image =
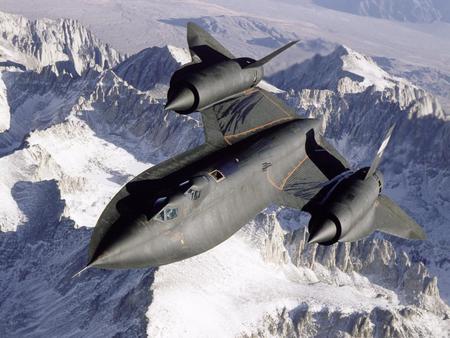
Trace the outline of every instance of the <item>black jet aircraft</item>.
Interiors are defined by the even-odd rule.
[[[187,38],[192,61],[175,72],[171,78],[166,108],[181,114],[188,114],[195,111],[201,111],[206,142],[196,148],[176,156],[146,170],[127,183],[112,199],[100,216],[90,242],[88,267],[111,269],[155,267],[185,259],[209,250],[230,237],[266,207],[273,203],[305,211],[311,214],[309,225],[309,242],[323,245],[358,240],[377,230],[408,239],[425,239],[424,231],[396,204],[382,193],[383,178],[377,168],[393,130],[389,130],[370,168],[351,170],[345,159],[320,135],[321,120],[301,118],[278,98],[258,86],[263,76],[263,65],[296,42],[290,43],[258,61],[247,57],[237,58],[210,35],[195,24],[189,23],[187,27]]]

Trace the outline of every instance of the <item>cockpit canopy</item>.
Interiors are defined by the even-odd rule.
[[[191,200],[196,200],[200,198],[201,192],[200,188],[196,186],[193,186],[191,187],[183,194]]]
[[[180,214],[179,209],[187,200],[194,201],[198,200],[203,194],[208,182],[208,178],[201,176],[182,182],[179,187],[178,195],[175,195],[170,198],[170,202],[168,197],[161,197],[156,200],[153,207],[157,209],[156,210],[160,209],[160,211],[156,213],[155,219],[162,221],[170,221],[176,219]],[[189,205],[187,208],[182,208],[189,210]]]

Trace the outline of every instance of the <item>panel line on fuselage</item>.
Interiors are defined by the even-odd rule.
[[[250,95],[258,91],[263,97],[269,101],[274,105],[279,108],[279,110],[287,117],[283,117],[249,129],[241,132],[229,135],[224,135],[224,139],[227,144],[230,145],[232,144],[232,138],[240,137],[263,128],[272,126],[272,125],[280,123],[280,122],[292,120],[296,118],[295,113],[294,115],[290,112],[281,104],[277,102],[268,95],[262,90],[260,90],[253,88],[251,88],[241,92],[246,96]]]
[[[283,191],[284,188],[288,180],[297,170],[308,158],[308,156],[305,156],[305,158],[301,159],[291,171],[284,177],[279,185],[275,183],[269,173],[269,170],[266,171],[266,176],[269,183],[277,189],[281,191]]]
[[[277,123],[283,121],[287,121],[295,119],[296,118],[291,116],[289,117],[285,117],[275,120],[269,122],[264,124],[247,130],[239,133],[224,136],[224,140],[230,145],[232,144],[229,138],[233,138],[238,137],[269,126]]]
[[[259,90],[255,88],[249,88],[251,89],[247,89],[243,91],[243,93],[246,97],[247,96],[256,92],[257,91]]]
[[[291,118],[294,117],[289,111],[287,111],[285,107],[284,107],[280,104],[274,100],[269,96],[265,94],[263,90],[260,91],[262,95],[276,106],[286,115]]]

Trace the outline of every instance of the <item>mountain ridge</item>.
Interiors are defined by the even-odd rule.
[[[0,30],[2,34],[1,38],[3,46],[0,50],[0,65],[4,58],[8,58],[9,64],[32,70],[40,70],[44,67],[50,65],[58,66],[59,63],[70,62],[73,68],[79,75],[89,68],[99,67],[99,69],[110,68],[125,58],[108,45],[102,43],[88,30],[76,20],[70,19],[61,19],[57,20],[43,19],[29,20],[22,16],[0,12]]]

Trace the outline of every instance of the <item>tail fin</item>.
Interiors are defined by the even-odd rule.
[[[412,239],[423,240],[427,238],[422,228],[411,218],[393,201],[384,195],[380,195],[378,198],[375,214],[375,224],[378,229],[383,232],[400,237],[408,239]]]
[[[316,142],[315,134],[314,129],[312,129],[306,133],[305,151],[308,157],[314,164],[323,174],[328,180],[332,180],[335,177],[349,170],[349,166],[347,162],[332,146],[328,144],[324,138],[319,136],[321,145]]]
[[[381,161],[384,152],[388,144],[393,131],[395,127],[395,124],[391,126],[383,140],[383,141],[368,171],[366,175],[366,178],[370,177],[374,174],[378,167]]]
[[[292,41],[290,42],[284,46],[276,50],[270,54],[255,62],[248,65],[246,68],[260,67],[261,66],[268,62],[275,57],[284,51],[298,42],[300,40],[295,40],[297,41]]]
[[[194,60],[198,57],[203,62],[215,62],[228,59],[234,59],[234,55],[230,52],[208,33],[203,29],[197,25],[191,22],[187,23],[187,40],[192,59]]]

